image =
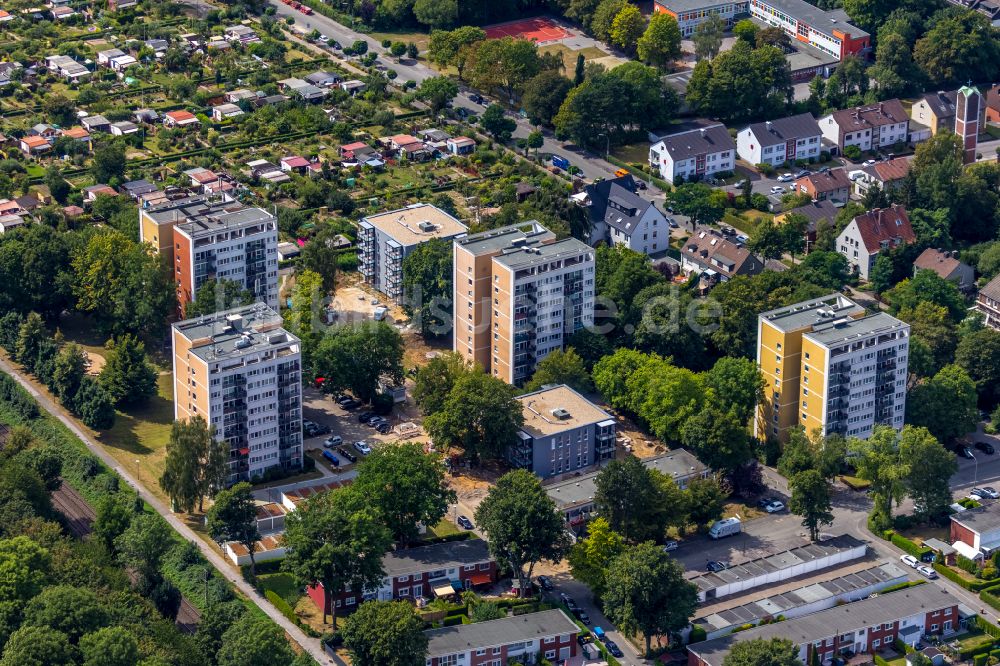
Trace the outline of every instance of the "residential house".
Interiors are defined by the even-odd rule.
[[[256,95],[254,102],[258,108],[280,104],[291,100],[288,96],[281,94],[276,94],[272,95]]]
[[[114,197],[118,196],[118,192],[113,188],[106,184],[98,184],[96,185],[84,187],[82,190],[85,202],[90,203],[94,202],[100,196],[110,196]]]
[[[281,158],[280,162],[280,167],[283,172],[294,172],[303,175],[308,171],[311,163],[303,157],[299,156],[289,156]]]
[[[191,112],[183,110],[164,112],[163,119],[163,123],[166,127],[171,128],[185,127],[194,126],[199,124],[197,117]]]
[[[361,161],[370,156],[376,154],[376,149],[363,142],[353,142],[348,144],[342,145],[339,149],[340,156],[346,161]]]
[[[613,181],[607,191],[607,196],[591,203],[588,212],[595,217],[600,215],[599,202],[604,203],[601,229],[606,229],[606,240],[613,245],[622,245],[632,250],[646,254],[652,254],[664,251],[669,247],[670,229],[665,216],[652,202],[644,199],[628,188]],[[591,238],[592,241],[601,240]]]
[[[1000,84],[993,84],[987,91],[984,97],[985,103],[985,121],[996,124],[1000,124]]]
[[[160,118],[158,112],[152,109],[143,108],[141,109],[137,109],[132,115],[137,123],[156,123]]]
[[[700,273],[704,282],[703,289],[707,288],[720,281],[726,281],[738,275],[756,275],[764,270],[763,262],[741,245],[730,241],[714,230],[698,232],[687,240],[681,252],[681,270],[686,274]]]
[[[192,190],[197,194],[211,194],[221,192],[231,192],[240,189],[241,185],[231,176],[227,173],[215,171],[200,167],[195,167],[182,172],[189,177]]]
[[[143,196],[159,190],[156,185],[144,179],[130,181],[125,183],[120,186],[122,193],[130,197],[131,199],[136,200]]]
[[[123,71],[138,62],[133,56],[118,48],[115,48],[101,51],[97,53],[99,65],[113,70],[117,72]]]
[[[244,114],[243,110],[238,105],[230,103],[225,103],[212,107],[212,117],[216,122],[220,122],[240,116]]]
[[[233,47],[234,42],[228,41],[225,37],[216,35],[209,38],[205,46],[207,50],[221,50],[223,51],[228,50]]]
[[[380,139],[395,155],[401,159],[407,159],[415,161],[421,161],[431,157],[431,151],[424,142],[410,135],[404,134],[399,134],[391,137]]]
[[[814,201],[831,201],[845,204],[849,199],[851,188],[851,182],[843,168],[837,168],[822,172],[811,173],[795,181],[795,190],[801,193],[808,194]]]
[[[1000,330],[1000,276],[997,276],[979,290],[974,308],[983,315],[985,325],[996,330]]]
[[[248,26],[240,24],[226,27],[224,31],[225,38],[231,42],[243,44],[244,45],[261,41],[256,32]]]
[[[873,105],[836,111],[820,119],[819,123],[825,139],[836,146],[842,152],[846,146],[857,146],[861,151],[875,150],[891,147],[898,143],[905,143],[908,139],[908,127],[909,119],[899,99],[891,99]]]
[[[736,145],[723,124],[709,124],[703,127],[691,129],[662,137],[649,148],[649,164],[668,182],[696,180],[720,172],[730,172],[734,169],[736,157]]]
[[[631,174],[595,182],[585,185],[582,190],[569,198],[577,204],[587,207],[590,221],[590,234],[586,240],[591,246],[595,246],[600,242],[608,242],[609,234],[609,229],[606,222],[606,214],[608,206],[608,198],[613,187],[617,186],[623,188],[631,193],[635,193],[638,188]],[[525,198],[535,191],[525,188]],[[535,187],[528,183],[522,183],[530,188]],[[518,202],[522,201],[519,195]]]
[[[110,132],[111,124],[108,119],[101,115],[88,115],[81,118],[80,122],[86,129],[92,132]]]
[[[957,91],[938,91],[933,93],[928,93],[921,96],[919,100],[912,105],[909,116],[915,121],[929,128],[933,136],[941,129],[947,129],[954,132],[955,126],[957,95]]]
[[[557,509],[571,526],[577,526],[587,521],[595,509],[596,479],[600,471],[593,471],[579,476],[572,476],[558,482],[545,484],[545,492],[553,500]],[[675,449],[660,455],[640,460],[644,466],[656,470],[672,479],[679,488],[686,489],[689,482],[695,479],[706,479],[712,474],[711,470],[686,449]]]
[[[846,257],[849,263],[863,280],[869,280],[874,263],[880,251],[915,242],[916,238],[904,207],[894,203],[890,208],[876,209],[855,217],[839,235],[835,244],[836,250]]]
[[[428,639],[426,666],[466,666],[470,665],[493,666],[512,663],[532,663],[540,655],[551,663],[572,663],[578,652],[576,637],[580,630],[576,623],[559,608],[494,620],[428,630],[424,633]]]
[[[166,52],[169,48],[169,41],[166,39],[155,38],[144,41],[144,46],[148,48],[154,52],[154,59],[159,60],[165,56]]]
[[[14,202],[17,204],[20,214],[31,214],[42,205],[38,198],[29,194],[14,198]]]
[[[134,123],[127,121],[122,121],[120,122],[112,123],[110,126],[110,133],[115,136],[126,136],[140,132],[139,131],[139,127]]]
[[[278,244],[277,248],[278,258],[279,262],[287,261],[301,255],[301,248],[296,243],[288,242],[283,242]]]
[[[822,135],[818,124],[812,114],[805,113],[780,119],[752,124],[737,134],[737,152],[740,158],[753,165],[762,164],[769,164],[776,167],[785,163],[819,158],[822,144]]]
[[[816,240],[817,228],[821,225],[832,226],[840,209],[827,199],[822,201],[812,201],[804,205],[777,214],[774,219],[775,223],[783,223],[792,214],[801,215],[808,220],[805,236],[806,244],[806,252],[810,251]]]
[[[57,128],[51,125],[43,123],[39,123],[29,128],[27,132],[28,136],[35,136],[40,137],[50,142],[52,142],[61,135],[61,131]]]
[[[31,220],[21,216],[9,214],[5,215],[0,215],[0,234],[8,232],[14,229],[28,224]]]
[[[84,66],[69,56],[57,55],[45,57],[47,68],[57,75],[62,77],[69,82],[78,82],[91,76],[91,72]]]
[[[252,178],[256,178],[269,183],[274,184],[288,182],[292,179],[276,165],[267,161],[268,160],[259,159],[245,163]]]
[[[975,288],[975,273],[972,267],[958,259],[958,251],[951,251],[929,248],[921,253],[914,262],[914,273],[923,270],[932,270],[944,279],[953,282],[964,292],[968,292]]]
[[[873,655],[885,649],[893,649],[897,639],[913,647],[926,635],[953,635],[959,628],[959,600],[947,589],[937,585],[925,584],[841,605],[825,610],[780,622],[765,624],[717,638],[688,645],[688,666],[721,666],[732,648],[740,642],[758,639],[768,640],[774,638],[791,640],[800,662],[805,665],[817,663],[828,664],[839,656],[857,659],[864,655]]]
[[[986,17],[995,26],[1000,19],[1000,2],[997,0],[947,0],[950,4],[967,9],[976,11]]]
[[[336,87],[342,81],[342,77],[337,73],[321,70],[305,76],[304,80],[310,84],[320,88],[329,88]]]
[[[89,149],[91,142],[91,134],[83,127],[74,127],[68,129],[62,130],[62,136],[75,141],[87,145]]]
[[[475,140],[464,136],[458,137],[449,137],[445,142],[447,150],[451,154],[460,156],[470,154],[475,151],[476,144]]]
[[[52,150],[52,145],[48,140],[41,136],[33,135],[26,135],[20,139],[19,144],[20,150],[29,156],[34,155]]]
[[[17,18],[5,10],[0,10],[0,23],[4,23],[12,21]]]
[[[849,177],[854,183],[855,192],[860,196],[864,197],[872,186],[887,192],[898,186],[909,172],[910,159],[899,157],[888,160],[880,161],[873,165],[849,172]]]
[[[614,418],[567,385],[543,387],[543,389],[516,397],[522,406],[524,420],[515,441],[511,443],[506,453],[508,463],[513,467],[527,469],[544,478],[575,471],[613,459],[616,445],[616,423]]]
[[[278,81],[279,88],[286,92],[290,92],[308,102],[316,102],[322,100],[326,94],[324,90],[299,78],[292,77]]]
[[[497,565],[490,553],[487,541],[479,539],[472,539],[390,551],[382,559],[384,576],[377,588],[360,591],[351,590],[334,597],[334,605],[338,613],[352,610],[364,601],[414,600],[423,598],[440,597],[449,598],[475,586],[493,584],[497,579]],[[326,608],[327,612],[333,610],[326,606],[322,584],[318,583],[307,588],[307,592],[319,608]]]
[[[232,91],[227,91],[224,96],[225,103],[236,104],[244,100],[254,100],[258,96],[253,92],[246,89],[237,89]]]
[[[15,71],[23,70],[23,66],[20,62],[0,62],[0,87],[6,86],[12,83]]]

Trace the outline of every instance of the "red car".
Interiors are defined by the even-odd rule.
[[[309,7],[305,6],[302,6],[300,11],[304,14],[308,16],[313,14],[313,10]]]

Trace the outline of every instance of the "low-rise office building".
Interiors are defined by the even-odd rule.
[[[566,384],[541,389],[518,397],[523,409],[524,423],[515,442],[508,448],[507,461],[514,467],[528,469],[542,477],[554,476],[588,467],[615,458],[616,423],[613,417],[592,403]]]
[[[989,504],[978,508],[962,511],[951,516],[950,531],[951,546],[961,555],[973,560],[983,560],[992,556],[994,552],[1000,550],[1000,504]]]

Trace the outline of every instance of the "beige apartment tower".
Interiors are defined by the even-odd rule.
[[[802,425],[808,433],[837,434],[865,439],[870,436],[875,425],[886,424],[900,430],[903,424],[908,353],[909,325],[884,313],[867,315],[864,308],[839,293],[762,313],[758,319],[757,363],[765,380],[765,400],[759,407],[754,430],[758,437],[787,441],[789,429]]]
[[[595,263],[593,248],[573,238],[557,240],[555,234],[536,222],[531,221],[464,237],[454,240],[454,349],[470,362],[478,363],[489,373],[517,386],[531,376],[537,363],[553,350],[562,348],[573,333],[593,324]]]

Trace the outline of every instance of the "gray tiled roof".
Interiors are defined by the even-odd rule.
[[[616,184],[611,187],[608,198],[608,204],[605,210],[604,221],[611,227],[617,229],[626,234],[630,234],[634,231],[637,224],[646,212],[653,204],[627,189]]]
[[[465,541],[448,542],[390,552],[383,557],[382,564],[387,576],[412,575],[438,569],[444,569],[490,561],[491,559],[487,542],[481,539],[470,539]]]
[[[427,657],[434,657],[466,652],[471,649],[479,649],[535,640],[545,637],[570,634],[576,634],[579,630],[577,626],[562,610],[554,609],[536,613],[532,613],[465,625],[459,625],[432,630],[425,632],[428,642]]]
[[[699,129],[695,129],[664,136],[660,139],[667,151],[675,161],[689,159],[698,155],[715,153],[725,151],[735,151],[736,147],[725,126],[720,123]]]
[[[752,124],[748,127],[762,146],[782,144],[789,140],[795,140],[810,137],[818,137],[822,134],[817,122],[811,113],[804,113],[771,121]]]

